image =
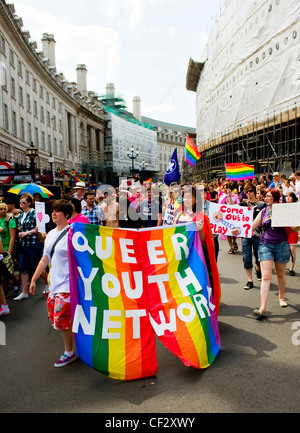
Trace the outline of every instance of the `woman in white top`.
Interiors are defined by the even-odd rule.
[[[56,367],[62,367],[76,360],[76,356],[73,350],[73,338],[71,322],[70,294],[69,281],[68,244],[67,230],[69,226],[68,221],[73,211],[73,207],[69,201],[62,199],[54,202],[52,209],[52,221],[58,226],[49,232],[45,240],[43,255],[32,278],[29,290],[31,295],[35,295],[37,281],[47,266],[51,263],[51,269],[49,295],[47,301],[48,315],[53,325],[54,329],[60,330],[64,344],[64,353],[58,361],[53,365]]]

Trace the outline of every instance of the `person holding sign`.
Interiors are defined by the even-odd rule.
[[[261,272],[259,260],[258,255],[258,248],[260,243],[260,239],[262,232],[261,225],[257,229],[252,232],[252,237],[248,238],[246,237],[242,238],[242,251],[244,267],[246,271],[247,277],[247,282],[243,289],[248,290],[254,287],[253,280],[252,271],[253,267],[252,258],[252,249],[255,259],[255,266],[256,276],[258,280],[261,280]],[[250,183],[246,185],[245,191],[247,199],[246,201],[240,202],[240,206],[246,206],[253,210],[253,221],[254,221],[259,212],[265,207],[265,203],[256,199],[256,189],[254,185]]]
[[[280,193],[278,189],[274,188],[268,188],[265,193],[265,201],[266,205],[254,220],[252,228],[255,230],[262,224],[263,232],[260,239],[260,243],[258,251],[262,274],[262,279],[260,291],[260,308],[254,310],[253,314],[259,318],[265,316],[266,312],[267,301],[269,293],[272,275],[273,264],[275,265],[279,294],[279,305],[282,307],[287,307],[288,305],[284,298],[286,282],[286,266],[290,259],[290,250],[288,242],[288,236],[285,227],[271,227],[272,217],[272,204],[279,203],[280,197]]]

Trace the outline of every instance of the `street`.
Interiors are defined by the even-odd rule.
[[[157,340],[158,372],[155,377],[128,382],[115,381],[89,368],[79,359],[69,366],[58,369],[52,366],[62,353],[63,347],[60,334],[52,329],[46,313],[46,301],[42,294],[43,287],[40,279],[36,297],[18,302],[8,298],[11,314],[1,318],[6,330],[6,345],[0,346],[1,374],[0,413],[123,413],[137,414],[145,413],[299,413],[299,402],[300,302],[299,294],[300,270],[300,249],[298,244],[297,250],[298,260],[295,267],[296,277],[287,276],[286,299],[290,306],[282,309],[277,302],[276,277],[274,273],[268,304],[268,317],[264,320],[258,320],[251,314],[259,305],[259,283],[254,276],[254,288],[246,291],[243,287],[247,280],[243,266],[240,240],[237,254],[227,255],[228,243],[220,240],[220,252],[218,261],[222,288],[222,302],[219,318],[219,324],[222,347],[220,355],[206,371],[186,367]]]

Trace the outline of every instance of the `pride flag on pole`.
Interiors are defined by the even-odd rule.
[[[73,321],[73,328],[78,356],[88,365],[114,379],[129,380],[156,375],[157,365],[155,339],[157,335],[165,346],[182,360],[184,365],[199,368],[206,368],[213,363],[221,348],[217,318],[219,303],[219,292],[215,300],[211,282],[198,230],[194,230],[194,223],[150,230],[125,230],[79,223],[73,223],[69,232],[69,253],[71,305]]]
[[[196,146],[189,136],[188,134],[186,141],[185,156],[185,162],[192,166],[194,166],[196,163],[201,157],[201,156]]]
[[[254,170],[254,166],[242,163],[229,163],[225,165],[227,177],[228,180],[233,180],[238,181],[248,179],[252,179],[255,177]]]

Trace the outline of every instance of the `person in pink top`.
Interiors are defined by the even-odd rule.
[[[73,224],[71,223],[79,222],[87,224],[91,223],[90,222],[88,218],[82,214],[81,215],[81,211],[82,209],[80,200],[72,196],[67,196],[64,198],[71,202],[71,204],[73,208],[73,212],[70,219],[68,219],[68,224]]]

